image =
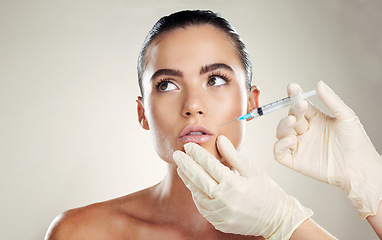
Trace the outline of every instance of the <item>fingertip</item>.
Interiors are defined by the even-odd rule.
[[[186,158],[188,156],[183,152],[178,150],[174,152],[172,156],[174,161],[178,167],[184,167]]]
[[[326,104],[326,100],[327,98],[334,99],[339,99],[339,97],[334,92],[327,84],[322,81],[320,81],[316,84],[316,88],[319,98],[323,101],[325,105]]]
[[[291,83],[289,83],[287,87],[289,89],[297,89],[298,91],[299,85],[297,83],[293,82]]]
[[[300,100],[297,100],[292,104],[291,109],[294,110],[298,111],[299,112],[306,111],[308,107],[308,105],[307,101],[303,99],[298,99]]]
[[[292,144],[292,140],[291,137],[287,137],[284,139],[284,143],[285,145],[283,146],[288,146],[285,148],[289,148]]]
[[[244,177],[246,174],[246,168],[245,170],[243,166],[245,166],[247,161],[239,154],[235,147],[228,138],[222,135],[218,137],[218,150],[221,155],[226,162],[232,167],[239,172],[239,174],[243,175]]]
[[[197,144],[192,142],[187,142],[189,143],[184,144],[184,149],[187,154],[193,151],[195,148]]]
[[[330,111],[334,116],[335,118],[340,119],[349,119],[355,117],[355,113],[348,107],[334,91],[327,85],[324,82],[320,81],[316,85],[319,98]]]
[[[323,81],[320,81],[316,83],[316,89],[319,95],[320,93],[322,94],[325,90],[330,89]]]
[[[176,150],[172,155],[175,162],[179,161],[181,157],[181,154],[182,152],[178,150]]]
[[[287,87],[288,96],[291,96],[289,97],[295,96],[303,92],[300,86],[296,83],[289,83]]]
[[[233,151],[237,150],[235,148],[229,139],[223,135],[219,135],[217,139],[217,147],[220,154],[227,160],[227,158],[230,158],[232,151]]]
[[[327,87],[328,89],[328,86],[324,81],[320,80],[320,81],[316,83],[316,89],[319,88]]]
[[[292,168],[292,163],[291,158],[292,160],[292,155],[290,151],[290,147],[293,146],[293,139],[289,137],[287,138],[285,138],[275,143],[274,148],[274,159],[281,164],[289,168]]]
[[[182,151],[178,150],[177,150],[173,152],[173,156],[179,156],[177,155],[184,153]]]
[[[301,108],[306,110],[308,108],[308,104],[307,100],[303,99],[298,101],[299,103]]]
[[[296,117],[293,115],[288,115],[282,119],[279,124],[279,129],[280,127],[282,128],[286,127],[290,128],[293,127],[296,122]]]
[[[287,153],[288,146],[286,142],[286,140],[285,138],[278,141],[274,144],[274,149],[273,151],[275,160],[278,160],[276,161],[281,162],[284,157]]]
[[[293,115],[288,115],[285,120],[285,121],[288,126],[293,126],[295,125],[297,120],[295,116]]]
[[[293,115],[288,115],[280,121],[279,125],[277,126],[276,133],[276,138],[280,140],[291,134],[291,133],[293,130],[294,126],[295,126],[297,121],[295,116]]]
[[[231,144],[230,140],[225,136],[223,135],[219,135],[217,139],[217,144],[220,146],[226,146]]]
[[[220,141],[218,142],[222,141],[226,141],[229,139],[227,137],[223,135],[219,135],[217,138],[217,141]]]

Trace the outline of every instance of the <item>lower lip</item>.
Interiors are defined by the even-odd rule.
[[[197,144],[203,143],[209,141],[212,137],[212,135],[205,134],[207,135],[186,135],[179,138],[181,142],[185,143],[190,142],[199,143]]]

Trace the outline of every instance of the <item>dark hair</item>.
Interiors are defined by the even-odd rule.
[[[146,67],[146,52],[151,43],[159,36],[164,33],[177,29],[206,24],[212,25],[226,33],[233,43],[238,53],[246,73],[246,84],[248,89],[251,89],[252,73],[252,64],[247,50],[244,43],[236,31],[230,23],[216,13],[208,10],[185,10],[160,18],[149,32],[144,41],[143,45],[139,54],[137,67],[138,73],[138,80],[141,93],[143,97],[142,79],[144,71]]]

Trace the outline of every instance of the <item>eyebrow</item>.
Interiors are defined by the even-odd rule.
[[[172,69],[160,69],[158,70],[152,75],[151,80],[153,80],[153,79],[163,75],[169,76],[182,77],[183,77],[183,73],[181,71]]]
[[[223,63],[213,63],[215,64],[211,64],[203,66],[200,71],[200,75],[219,69],[225,69],[233,72],[233,68],[228,65]],[[152,75],[151,80],[163,75],[166,76],[183,77],[183,73],[181,71],[174,69],[159,69]]]
[[[207,65],[201,68],[200,73],[200,75],[213,71],[218,69],[222,69],[222,68],[230,71],[233,72],[233,70],[229,65],[222,63],[215,63],[213,64]]]

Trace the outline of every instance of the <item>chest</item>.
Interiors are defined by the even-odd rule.
[[[145,239],[168,240],[202,240],[200,239],[207,240],[261,240],[265,239],[261,237],[249,236],[244,236],[240,235],[223,233],[214,229],[212,230],[204,230],[204,231],[193,228],[191,225],[189,229],[182,229],[178,227],[174,226],[170,226],[153,224],[154,225],[142,227],[138,230],[139,234],[132,239]]]

